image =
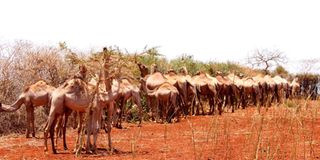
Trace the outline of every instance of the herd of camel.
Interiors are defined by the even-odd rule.
[[[141,124],[143,109],[141,102],[142,96],[145,96],[150,117],[157,122],[164,122],[179,121],[180,118],[186,115],[209,114],[215,114],[216,110],[220,115],[224,111],[229,109],[233,112],[239,108],[244,108],[250,105],[258,106],[260,112],[260,106],[268,107],[273,103],[281,103],[284,99],[296,97],[300,90],[300,86],[296,79],[290,82],[280,76],[258,75],[254,77],[240,77],[234,74],[213,77],[204,72],[199,72],[194,76],[190,76],[185,67],[177,72],[170,70],[165,74],[159,72],[155,65],[151,71],[144,65],[140,63],[136,63],[140,70],[141,77],[138,84],[133,83],[133,80],[129,78],[116,78],[112,77],[104,78],[100,75],[87,81],[87,70],[85,66],[80,66],[79,72],[56,88],[43,81],[39,81],[25,89],[14,103],[10,105],[0,104],[0,111],[5,112],[13,112],[19,109],[23,103],[26,107],[27,121],[26,137],[35,136],[34,115],[34,108],[38,106],[46,106],[50,107],[50,111],[44,132],[44,140],[45,150],[48,151],[47,141],[50,132],[53,153],[56,153],[54,136],[58,126],[63,126],[63,139],[64,149],[67,149],[65,136],[68,117],[73,111],[78,114],[78,135],[75,152],[80,152],[82,148],[82,140],[81,135],[84,128],[87,135],[86,150],[87,153],[96,152],[96,143],[99,130],[105,123],[106,131],[108,134],[108,141],[110,150],[112,150],[111,135],[112,124],[121,127],[121,117],[124,112],[124,106],[128,100],[132,100],[133,104],[137,106],[140,118],[139,125]],[[102,119],[102,114],[107,114],[106,122]],[[208,102],[208,107],[204,107],[203,102]],[[119,116],[116,121],[113,121],[115,115]],[[93,143],[91,143],[91,134],[93,137]]]

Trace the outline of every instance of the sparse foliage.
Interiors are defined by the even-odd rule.
[[[201,71],[200,70],[204,71],[209,72],[209,68],[210,68],[208,64],[195,60],[194,59],[192,55],[191,55],[184,54],[179,57],[170,61],[170,64],[171,68],[177,71],[181,68],[184,67],[186,67],[190,75],[195,75],[197,71]]]
[[[279,65],[279,67],[278,65],[274,71],[274,75],[281,75],[283,77],[287,77],[289,73],[283,66]]]
[[[271,67],[276,66],[274,65],[279,65],[283,64],[287,62],[287,57],[284,55],[285,54],[278,49],[269,50],[271,49],[255,49],[253,54],[248,57],[248,64],[252,65],[252,67],[262,67],[265,73],[268,74]]]
[[[320,64],[319,66],[320,59],[305,59],[300,61],[299,70],[301,73],[305,73],[318,72],[319,68],[320,70]]]

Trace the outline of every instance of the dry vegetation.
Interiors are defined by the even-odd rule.
[[[188,117],[180,122],[172,124],[158,124],[147,121],[143,123],[143,127],[139,128],[132,124],[126,123],[126,129],[121,130],[115,129],[112,136],[115,147],[118,151],[110,156],[107,151],[100,149],[97,155],[82,155],[82,159],[105,159],[105,156],[116,159],[240,159],[320,159],[320,119],[319,115],[320,105],[319,101],[301,100],[294,99],[268,109],[262,108],[261,114],[257,114],[255,107],[251,106],[244,110],[240,109],[233,113],[226,112],[221,116],[202,116]],[[94,73],[95,65],[95,57],[100,55],[98,51],[82,56],[74,53],[63,44],[58,47],[38,47],[26,42],[18,42],[10,46],[2,45],[0,52],[0,101],[4,103],[12,103],[25,87],[41,79],[56,87],[63,82],[76,71],[78,64],[84,63],[89,66],[89,70]],[[25,110],[21,109],[13,113],[1,113],[0,120],[0,159],[70,159],[74,157],[70,149],[62,154],[54,155],[43,153],[43,139],[26,139],[21,134],[25,129]],[[156,62],[162,71],[171,68],[178,69],[185,64],[192,75],[199,70],[204,70],[213,75],[219,70],[225,74],[230,71],[242,73],[251,76],[261,72],[235,63],[219,63],[215,62],[205,63],[195,61],[192,57],[184,55],[170,62],[163,58],[157,56],[157,50],[151,49],[146,56],[138,57],[146,66]],[[39,131],[43,128],[47,117],[48,109],[39,106],[35,111],[36,123],[35,125]],[[124,73],[128,73],[128,76],[135,78],[139,75],[137,67],[130,63],[124,69]],[[68,141],[69,149],[74,146],[74,130],[68,129]],[[107,135],[101,132],[98,146],[106,149]],[[114,50],[114,55],[123,55],[123,61],[132,61],[132,55],[122,54],[119,50]],[[37,132],[37,137],[42,137],[42,132]]]
[[[88,159],[105,159],[106,157],[116,159],[147,159],[151,158],[158,159],[246,159],[316,159],[320,158],[320,135],[318,135],[320,122],[319,113],[320,106],[318,101],[294,100],[280,106],[274,106],[257,114],[255,107],[250,107],[243,110],[238,110],[234,113],[226,113],[221,116],[196,116],[188,117],[180,122],[172,124],[158,124],[151,122],[147,122],[140,128],[133,124],[125,124],[126,128],[121,130],[117,129],[113,130],[113,138],[114,146],[118,151],[111,155],[103,148],[107,148],[107,137],[105,133],[100,133],[99,150],[97,155],[83,155],[79,158]],[[0,138],[0,156],[3,159],[17,159],[26,158],[45,159],[43,158],[58,159],[62,158],[69,159],[74,158],[71,150],[63,151],[57,155],[47,154],[43,152],[43,139],[26,139],[21,135],[8,135]],[[74,137],[70,135],[76,131],[69,129],[68,144],[71,148],[74,144]]]

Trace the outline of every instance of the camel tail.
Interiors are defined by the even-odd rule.
[[[24,98],[19,97],[19,98],[16,102],[11,105],[1,104],[0,102],[0,111],[7,112],[14,112],[18,110],[19,108],[20,110],[20,108],[24,102]]]

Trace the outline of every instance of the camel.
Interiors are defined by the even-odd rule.
[[[55,87],[49,85],[45,82],[41,80],[33,84],[28,87],[21,93],[19,97],[13,104],[9,105],[1,104],[0,102],[0,111],[9,112],[13,112],[19,109],[22,105],[23,103],[26,107],[27,117],[27,121],[26,138],[30,138],[30,132],[32,132],[32,137],[35,137],[34,115],[34,111],[35,107],[42,106],[48,106],[48,103],[50,99],[52,93],[55,89]]]
[[[78,78],[74,78],[66,82],[56,90],[53,94],[51,104],[52,105],[44,135],[45,143],[45,151],[49,150],[48,149],[47,144],[47,137],[49,130],[52,144],[52,149],[54,154],[58,153],[57,152],[54,143],[54,127],[56,122],[59,117],[65,113],[65,125],[67,122],[68,116],[71,110],[79,112],[80,119],[79,117],[78,135],[75,149],[77,154],[80,150],[78,149],[82,147],[77,144],[80,140],[80,134],[83,128],[83,119],[84,113],[89,113],[89,117],[87,121],[87,139],[86,150],[88,154],[92,149],[95,153],[96,147],[96,143],[98,131],[101,125],[101,120],[102,112],[103,108],[107,107],[108,112],[108,116],[107,127],[109,144],[110,150],[112,150],[111,133],[111,126],[112,118],[114,107],[114,100],[118,97],[119,93],[119,82],[112,80],[111,89],[109,92],[106,91],[107,85],[103,86],[103,83],[97,86],[97,82],[91,80],[88,84]],[[92,146],[90,142],[90,135],[93,134],[94,140],[94,145]],[[65,143],[65,126],[64,128],[63,134],[64,138],[64,143],[65,149],[67,149]],[[90,107],[90,102],[93,102],[92,107]],[[108,83],[111,80],[107,80]]]
[[[177,103],[177,98],[179,94],[179,92],[176,87],[174,87],[171,83],[167,82],[166,82],[162,84],[157,88],[152,91],[150,91],[148,92],[148,96],[155,97],[157,101],[156,102],[155,108],[156,108],[160,110],[160,114],[162,122],[165,120],[170,123],[173,116],[173,115],[177,115],[178,122],[179,120],[179,114],[175,114],[178,112]],[[174,114],[170,114],[170,111],[174,112],[172,113]],[[172,106],[173,106],[173,108],[169,107]],[[159,104],[161,107],[159,108]]]
[[[267,98],[266,104],[269,108],[270,107],[273,100],[273,99],[277,99],[279,102],[279,96],[278,87],[276,83],[273,78],[269,75],[265,75],[263,78],[267,84],[268,88],[266,93],[265,91],[265,97],[267,97],[266,100]]]
[[[82,129],[82,120],[83,113],[87,112],[90,102],[91,98],[87,84],[85,82],[78,78],[74,78],[65,82],[65,83],[52,92],[51,105],[50,103],[51,107],[47,122],[47,125],[44,132],[44,139],[45,151],[48,151],[47,142],[48,133],[50,132],[50,136],[51,140],[53,153],[56,154],[57,152],[55,148],[54,141],[54,129],[57,122],[57,119],[65,113],[66,108],[70,109],[71,110],[79,112],[80,119],[78,131],[78,135],[77,142],[79,141],[80,136],[80,132]]]
[[[143,78],[149,74],[149,72],[148,68],[144,65],[140,63],[137,63],[136,61],[137,66],[138,65],[140,72],[141,77]]]
[[[177,88],[179,92],[179,95],[181,102],[180,104],[181,108],[185,114],[188,114],[188,109],[194,101],[196,93],[194,89],[194,87],[191,81],[192,81],[191,76],[190,76],[186,74],[187,72],[185,68],[180,74],[178,74],[173,70],[169,70],[167,74],[163,75],[168,79],[168,82]],[[191,97],[190,99],[188,98]]]
[[[107,123],[108,139],[108,143],[110,151],[112,152],[113,148],[112,147],[111,134],[111,130],[112,126],[111,126],[113,114],[114,114],[114,101],[119,97],[120,93],[120,82],[117,80],[112,80],[111,84],[111,89],[108,91],[97,91],[94,97],[92,107],[89,113],[89,116],[87,124],[87,143],[86,148],[87,152],[93,151],[95,154],[96,150],[96,143],[98,135],[99,129],[101,128],[101,124],[102,112],[105,107],[107,107]],[[90,135],[92,134],[93,136],[93,145],[91,145],[91,140]],[[97,87],[99,87],[99,84],[97,84]]]
[[[237,108],[239,108],[239,107],[241,103],[241,99],[243,95],[243,83],[242,79],[240,79],[237,75],[233,74],[229,74],[225,77],[228,79],[229,79],[232,85],[232,89],[235,97],[234,98],[235,105],[233,105]]]
[[[141,79],[141,88],[147,95],[147,104],[149,108],[151,111],[151,118],[154,119],[155,119],[156,109],[153,104],[157,102],[156,101],[154,98],[155,97],[148,96],[148,93],[153,90],[157,88],[164,83],[168,81],[160,72],[157,72],[150,74]]]
[[[280,104],[283,98],[287,98],[288,91],[289,85],[286,79],[283,78],[279,76],[276,76],[272,78],[276,84],[277,88],[276,92],[278,104],[279,102]]]
[[[140,95],[140,90],[137,86],[133,84],[131,80],[127,78],[121,78],[120,81],[120,88],[119,95],[117,99],[117,101],[120,101],[120,103],[119,107],[120,111],[118,120],[115,125],[119,128],[122,128],[122,114],[123,114],[125,109],[124,107],[126,103],[130,98],[132,99],[134,104],[138,106],[139,112],[139,126],[141,125],[142,117],[142,113],[143,109],[142,107]]]
[[[218,105],[223,105],[224,102],[224,106],[228,105],[229,104],[231,106],[232,110],[233,113],[235,109],[236,96],[238,96],[237,91],[237,89],[234,83],[227,77],[224,77],[219,75],[215,77],[220,83],[220,89],[218,95],[218,96],[220,100],[220,104]]]
[[[290,84],[289,86],[290,88],[290,93],[291,91],[290,96],[292,98],[294,98],[298,96],[300,92],[300,84],[298,83],[298,79],[296,78],[294,79],[293,80]]]
[[[218,80],[203,72],[198,72],[198,74],[192,77],[192,80],[196,87],[197,95],[200,105],[202,112],[202,114],[205,114],[202,104],[200,100],[200,95],[205,96],[209,99],[210,110],[210,114],[214,113],[214,99],[217,94]],[[219,114],[223,113],[222,112],[222,110],[220,107],[219,109]],[[199,114],[199,108],[197,108],[196,113],[197,114]]]
[[[253,78],[246,77],[248,78],[242,78],[243,82],[243,86],[242,99],[242,104],[244,109],[246,107],[248,102],[248,101],[246,100],[251,99],[254,105],[259,105],[261,104],[257,104],[257,103],[260,98],[260,91],[258,82],[254,81]],[[261,106],[257,106],[259,107]]]
[[[253,80],[258,83],[260,90],[260,102],[261,106],[266,106],[267,102],[266,104],[267,101],[268,93],[268,86],[267,82],[264,78],[264,76],[263,76],[259,74],[259,75],[252,77]]]

